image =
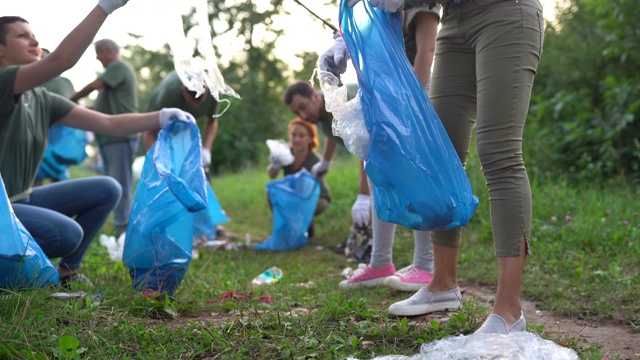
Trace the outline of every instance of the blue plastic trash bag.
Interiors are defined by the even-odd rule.
[[[51,149],[53,158],[60,164],[67,165],[74,165],[82,163],[87,158],[87,154],[85,150],[86,146],[86,142],[85,131],[60,125],[54,125],[49,132],[49,142],[48,149]]]
[[[174,120],[159,132],[157,141],[147,153],[141,177],[136,190],[128,225],[123,253],[123,263],[129,269],[134,288],[139,290],[148,289],[172,295],[182,280],[192,258],[192,244],[194,213],[207,208],[206,181],[201,163],[200,136],[197,124]]]
[[[200,238],[203,237],[207,240],[215,240],[217,237],[216,230],[216,226],[230,221],[226,214],[222,209],[213,191],[213,190],[209,183],[206,187],[207,192],[208,204],[207,209],[195,213],[194,224],[194,237]]]
[[[371,146],[364,168],[374,185],[374,200],[379,219],[419,230],[443,230],[463,226],[470,220],[479,200],[472,194],[470,184],[462,164],[438,116],[434,110],[405,54],[401,24],[402,20],[399,13],[388,13],[371,6],[369,1],[362,1],[351,9],[342,0],[340,18],[344,39],[355,67],[359,85],[359,95]]]
[[[255,245],[254,249],[261,250],[284,251],[297,249],[307,244],[308,240],[308,235],[307,231],[312,221],[320,194],[320,185],[308,171],[304,169],[296,173],[288,175],[283,178],[269,182],[266,186],[272,206],[273,216],[273,232],[265,241]]]
[[[2,233],[0,251],[0,289],[40,288],[50,284],[59,285],[59,274],[51,262],[14,214],[1,176],[0,177],[0,232]]]
[[[55,180],[64,180],[69,178],[67,169],[68,165],[74,165],[82,163],[86,159],[87,155],[85,150],[86,144],[85,131],[59,125],[54,125],[49,132],[49,142],[36,177],[36,179],[41,180],[49,178]]]

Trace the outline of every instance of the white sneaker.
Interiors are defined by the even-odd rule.
[[[501,316],[494,314],[489,315],[483,324],[474,334],[498,334],[507,335],[514,332],[519,332],[526,331],[526,321],[523,312],[521,312],[521,316],[515,323],[511,325],[507,325],[506,321]]]
[[[447,309],[456,310],[461,307],[461,294],[458,288],[442,292],[432,293],[426,288],[422,287],[412,296],[409,299],[397,302],[391,305],[388,310],[390,314],[400,316],[414,316],[421,315],[433,312],[442,311]]]

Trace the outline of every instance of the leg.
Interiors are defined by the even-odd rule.
[[[491,218],[499,270],[498,286],[493,313],[503,318],[507,324],[512,324],[521,317],[520,304],[521,279],[527,253],[531,226],[532,208],[530,185],[522,156],[522,137],[534,79],[541,52],[542,29],[540,19],[542,9],[537,1],[516,3],[498,3],[489,10],[483,7],[482,11],[491,11],[496,18],[512,20],[500,22],[486,21],[492,25],[483,25],[486,30],[478,38],[477,45],[478,97],[478,118],[477,141],[478,153],[489,189],[491,210]]]
[[[375,210],[375,206],[372,206],[372,252],[370,265],[372,268],[381,269],[393,264],[392,257],[392,252],[396,225],[392,223],[389,223],[379,219]]]
[[[372,236],[372,247],[371,260],[368,266],[363,265],[348,279],[340,283],[341,288],[373,287],[385,284],[386,279],[395,274],[395,267],[392,262],[392,250],[396,225],[391,223],[385,222],[379,219],[375,210],[375,206],[373,204],[371,208],[372,216],[372,225],[373,229]],[[372,188],[371,184],[367,185]]]
[[[121,192],[120,187],[113,179],[108,177],[99,176],[74,180],[63,181],[36,188],[27,201],[15,204],[14,209],[19,219],[30,232],[49,257],[63,257],[58,265],[63,277],[66,273],[72,273],[80,268],[82,259],[89,245],[105,221],[119,199]]]
[[[475,71],[475,51],[459,36],[458,27],[459,19],[453,12],[445,11],[442,20],[442,27],[438,36],[430,99],[444,126],[463,164],[466,160],[475,122],[476,100]],[[432,232],[434,256],[434,270],[433,279],[426,288],[421,288],[409,299],[392,304],[389,309],[390,314],[405,316],[413,316],[446,309],[458,309],[461,305],[461,296],[457,283],[457,267],[458,249],[460,245],[460,228],[450,230]]]
[[[403,32],[405,43],[406,54],[415,71],[422,86],[428,94],[430,85],[431,71],[435,52],[437,31],[440,15],[440,6],[431,7],[430,3],[419,6],[412,6],[406,9],[404,13],[404,21]]]
[[[117,226],[124,226],[128,221],[132,203],[133,185],[133,181],[132,166],[135,148],[137,147],[137,140],[131,140],[110,144],[101,145],[101,153],[103,153],[105,174],[116,179],[121,186],[122,190],[122,195],[120,201],[116,207],[114,215],[114,224]]]

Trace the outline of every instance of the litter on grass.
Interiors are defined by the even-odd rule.
[[[579,360],[578,354],[573,350],[563,347],[552,341],[543,339],[536,334],[527,332],[517,332],[508,335],[492,334],[479,334],[452,336],[436,341],[422,345],[420,353],[412,356],[390,355],[377,356],[374,360],[437,360],[444,359],[453,360],[482,359],[501,360],[511,360],[515,359],[524,360]],[[358,360],[349,356],[348,360]]]
[[[255,285],[272,284],[280,281],[283,275],[282,270],[275,266],[266,270],[252,280],[252,284]]]

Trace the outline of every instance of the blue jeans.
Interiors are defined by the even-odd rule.
[[[62,258],[57,266],[61,269],[76,270],[80,268],[82,260],[92,240],[103,225],[121,197],[121,189],[119,185],[114,179],[104,176],[98,176],[74,180],[67,180],[34,188],[33,192],[27,200],[11,203],[17,217],[34,238],[45,254],[50,258]]]
[[[104,164],[104,174],[110,176],[117,180],[122,189],[122,195],[120,201],[116,207],[114,213],[113,225],[120,226],[124,225],[128,222],[132,203],[133,191],[133,179],[132,166],[136,149],[138,145],[138,138],[127,140],[121,142],[102,144],[100,146],[100,151],[102,155]]]

